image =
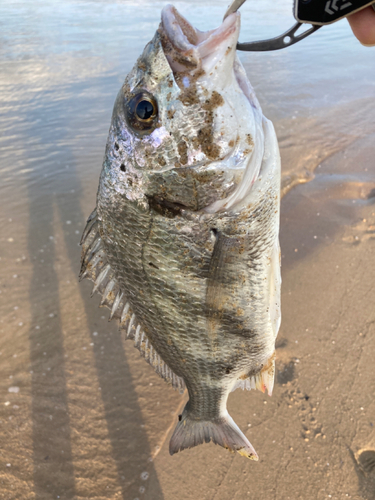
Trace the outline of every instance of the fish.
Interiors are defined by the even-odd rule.
[[[280,252],[279,243],[280,157],[274,126],[264,115],[236,51],[240,27],[240,13],[229,14],[218,28],[205,32],[197,30],[170,4],[161,12],[161,23],[122,85],[115,102],[98,189],[96,207],[89,217],[82,236],[81,279],[88,277],[95,283],[93,291],[101,294],[101,305],[110,308],[110,319],[117,318],[126,339],[131,339],[144,358],[162,378],[182,393],[187,388],[189,399],[179,418],[169,445],[170,454],[205,443],[212,442],[253,460],[259,460],[254,447],[229,414],[226,405],[229,394],[236,389],[258,389],[272,395],[275,370],[275,341],[280,325]]]

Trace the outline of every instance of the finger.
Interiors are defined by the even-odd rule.
[[[375,46],[375,10],[370,6],[349,16],[347,18],[354,34],[361,43],[366,46]]]

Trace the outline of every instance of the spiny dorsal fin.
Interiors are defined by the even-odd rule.
[[[81,263],[80,280],[87,277],[94,282],[93,294],[97,292],[101,293],[102,297],[100,305],[108,307],[111,310],[109,320],[116,317],[120,322],[120,328],[124,333],[126,339],[134,339],[134,345],[145,359],[164,380],[182,393],[185,388],[185,384],[182,378],[177,376],[162,359],[150,342],[147,336],[132,310],[130,303],[126,299],[125,294],[121,289],[113,271],[110,266],[105,252],[104,245],[99,232],[99,220],[95,209],[89,217],[81,239],[82,250]]]

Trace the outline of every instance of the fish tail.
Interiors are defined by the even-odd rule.
[[[224,416],[213,421],[209,420],[200,420],[194,419],[186,408],[180,418],[170,441],[169,450],[171,455],[188,448],[194,447],[205,442],[207,443],[211,441],[233,452],[237,451],[241,455],[253,460],[258,461],[258,456],[255,450],[249,441],[236,424],[228,413]]]

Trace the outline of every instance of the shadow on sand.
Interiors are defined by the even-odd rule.
[[[89,109],[88,101],[82,105],[82,83],[80,88],[69,88],[69,102],[59,101],[45,102],[34,109],[28,110],[27,120],[36,120],[44,124],[44,128],[33,130],[31,140],[43,144],[43,170],[49,175],[63,163],[71,166],[63,184],[57,179],[51,179],[47,196],[41,196],[41,188],[35,177],[30,176],[28,184],[29,209],[30,217],[28,248],[33,270],[29,296],[32,313],[32,328],[30,332],[30,342],[32,381],[32,409],[33,431],[34,488],[37,499],[74,498],[76,492],[74,468],[71,446],[71,430],[67,401],[67,390],[62,328],[59,319],[60,306],[58,277],[54,269],[57,256],[54,249],[40,254],[42,243],[54,236],[54,210],[58,212],[62,225],[67,219],[84,223],[89,213],[82,213],[80,201],[81,186],[71,145],[74,141],[74,131],[87,129],[87,124],[77,121],[77,109]],[[104,354],[98,344],[93,347],[98,380],[105,411],[105,415],[112,451],[112,455],[117,467],[118,483],[122,489],[122,498],[128,500],[139,497],[139,487],[148,485],[140,477],[142,472],[147,471],[152,478],[154,500],[162,500],[163,497],[153,464],[149,459],[151,453],[147,436],[141,427],[142,417],[119,333],[112,333]],[[79,238],[72,230],[71,234],[64,232],[65,242],[72,269],[77,276],[79,270],[80,250],[77,245]],[[96,310],[98,301],[91,300],[84,287],[80,286],[89,332],[93,331],[99,314]],[[35,329],[39,321],[51,314],[55,314],[51,326]],[[41,167],[40,154],[30,151],[29,161]],[[54,125],[47,122],[51,116],[57,117]],[[118,325],[108,326],[108,330],[114,332]],[[86,137],[88,147],[93,137]],[[67,196],[73,188],[74,193]]]

